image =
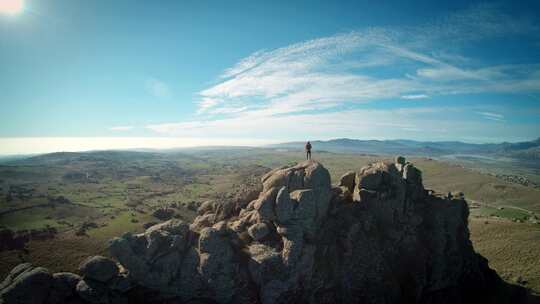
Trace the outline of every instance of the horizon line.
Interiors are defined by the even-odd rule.
[[[0,156],[4,157],[26,155],[35,155],[62,152],[81,152],[108,151],[151,150],[164,150],[198,148],[222,148],[231,147],[262,148],[274,145],[308,141],[306,140],[269,140],[238,138],[220,138],[166,137],[90,137],[0,137]],[[531,139],[512,141],[502,141],[496,142],[492,141],[476,142],[450,139],[438,140],[419,140],[403,138],[363,138],[338,137],[334,138],[308,139],[311,141],[319,141],[326,142],[336,140],[381,141],[396,141],[403,140],[419,142],[457,142],[469,144],[492,144],[515,143],[534,141],[540,139],[540,137]]]

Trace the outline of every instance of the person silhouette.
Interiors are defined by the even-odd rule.
[[[305,146],[306,154],[306,156],[307,160],[311,160],[311,150],[312,146],[310,142],[311,141],[308,141]]]

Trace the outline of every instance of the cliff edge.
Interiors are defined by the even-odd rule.
[[[115,261],[104,257],[91,257],[81,264],[80,275],[65,273],[50,274],[46,269],[26,264],[17,266],[0,286],[0,297],[4,303],[305,303],[503,303],[511,300],[517,304],[527,296],[523,289],[507,286],[488,265],[487,260],[475,252],[469,238],[468,221],[469,211],[465,199],[436,196],[423,188],[421,171],[399,156],[393,163],[378,162],[362,168],[360,172],[349,172],[343,175],[338,185],[332,186],[329,173],[320,163],[310,161],[273,170],[262,177],[262,191],[254,198],[252,193],[230,202],[205,202],[199,209],[199,215],[191,225],[178,220],[171,220],[151,227],[141,234],[126,234],[110,241],[109,250]]]

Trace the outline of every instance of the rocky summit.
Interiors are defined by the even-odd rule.
[[[509,288],[488,265],[487,260],[475,252],[469,239],[467,203],[464,199],[438,196],[424,189],[421,172],[401,156],[393,162],[378,162],[365,167],[358,172],[345,173],[336,186],[332,185],[329,172],[319,163],[310,160],[294,166],[274,169],[262,177],[260,193],[247,191],[243,198],[225,202],[206,202],[199,207],[199,215],[192,224],[173,219],[151,227],[141,234],[127,234],[109,241],[111,259],[104,257],[91,257],[81,264],[79,275],[67,273],[52,274],[44,268],[23,264],[16,266],[0,286],[2,303],[317,303],[494,303],[507,301],[509,296],[515,304],[524,296],[524,291],[516,287]]]

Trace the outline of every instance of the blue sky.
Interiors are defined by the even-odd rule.
[[[126,1],[26,0],[22,11],[17,14],[0,14],[0,140],[0,153],[12,153],[35,149],[37,141],[42,145],[38,152],[67,149],[145,146],[166,147],[177,145],[214,144],[256,144],[281,141],[345,137],[371,139],[460,140],[470,142],[493,142],[529,140],[540,136],[540,5],[537,1],[482,2],[436,1],[369,3],[365,1],[259,1]],[[73,145],[61,145],[71,140]]]

